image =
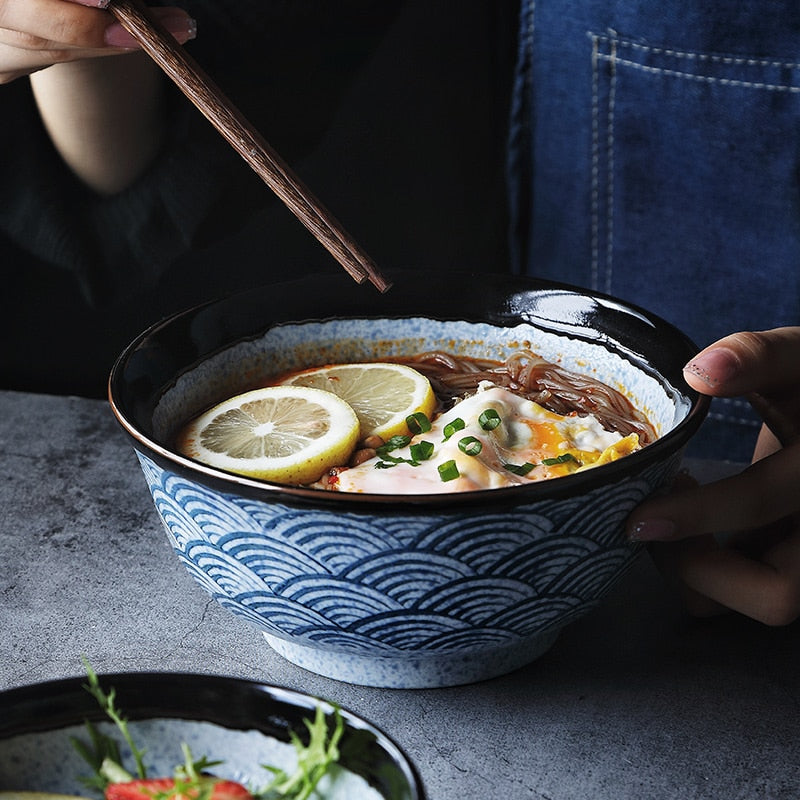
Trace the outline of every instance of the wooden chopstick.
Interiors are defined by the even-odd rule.
[[[194,60],[149,12],[141,0],[111,0],[107,8],[122,25],[140,44],[144,50],[170,78],[282,201],[358,283],[368,280],[383,293],[392,285],[380,272],[374,263],[339,223],[304,185],[283,160]]]

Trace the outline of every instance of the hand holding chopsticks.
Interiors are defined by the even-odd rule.
[[[253,126],[204,72],[194,60],[150,14],[140,0],[111,0],[108,9],[122,25],[141,45],[146,52],[283,202],[358,283],[368,280],[382,292],[387,290],[391,285],[381,274],[370,258],[312,194]]]

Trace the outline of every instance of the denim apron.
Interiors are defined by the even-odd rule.
[[[731,332],[800,324],[800,196],[798,189],[800,150],[800,4],[795,0],[616,0],[522,0],[518,62],[514,90],[509,158],[513,252],[516,271],[593,288],[632,301],[670,320],[702,347]],[[744,400],[715,400],[708,420],[689,451],[694,455],[747,460],[760,423]]]

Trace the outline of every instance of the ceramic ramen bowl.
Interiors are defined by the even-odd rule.
[[[334,730],[333,706],[317,698],[274,686],[228,677],[173,673],[131,673],[99,676],[103,691],[116,690],[116,704],[128,720],[133,742],[143,751],[149,778],[171,776],[176,765],[184,761],[181,744],[186,742],[195,758],[203,756],[223,762],[213,768],[215,775],[255,788],[264,788],[273,778],[261,765],[268,764],[292,774],[297,766],[296,750],[290,742],[290,731],[307,741],[306,719],[313,722],[318,705],[324,711],[329,731]],[[73,737],[88,745],[90,741],[84,723],[86,719],[120,744],[123,762],[132,769],[134,764],[118,732],[83,686],[88,682],[83,677],[47,682],[0,692],[0,791],[31,791],[94,797],[100,795],[82,782],[93,772],[72,743]],[[348,710],[339,711],[344,724],[338,767],[320,782],[320,800],[422,800],[426,796],[416,771],[400,748],[381,731]]]
[[[669,483],[679,467],[682,451],[706,413],[706,402],[682,383],[682,367],[697,350],[684,335],[654,315],[607,297],[552,284],[507,277],[398,273],[386,295],[337,275],[270,286],[189,310],[147,330],[122,353],[110,377],[110,402],[119,422],[131,438],[156,508],[176,554],[200,585],[228,610],[261,629],[272,648],[291,661],[315,673],[357,684],[407,688],[455,685],[501,675],[536,659],[552,645],[562,627],[593,609],[637,554],[623,535],[624,521],[634,506]],[[290,369],[335,362],[372,360],[435,349],[501,360],[523,346],[568,369],[587,373],[624,392],[655,426],[660,438],[636,453],[594,469],[524,486],[438,495],[351,494],[272,484],[228,474],[180,456],[170,444],[176,428],[208,406],[257,385],[260,379]]]

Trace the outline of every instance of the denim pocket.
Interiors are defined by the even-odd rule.
[[[797,321],[800,298],[800,198],[798,194],[798,127],[800,123],[800,64],[697,53],[650,46],[606,33],[590,35],[592,54],[592,114],[591,261],[597,288],[636,297],[652,295],[654,285],[671,296],[672,319],[688,329],[697,328],[696,313],[717,318],[716,335],[729,332],[731,322],[747,328]],[[706,298],[706,305],[697,309],[698,295]]]
[[[693,52],[650,45],[607,32],[589,34],[592,66],[590,216],[591,282],[600,290],[630,298],[664,314],[689,333],[701,332],[703,345],[735,330],[758,329],[800,322],[800,198],[798,194],[798,151],[800,127],[800,64],[788,61]],[[714,404],[713,416],[735,425],[755,426],[759,424],[744,402],[731,400]]]

